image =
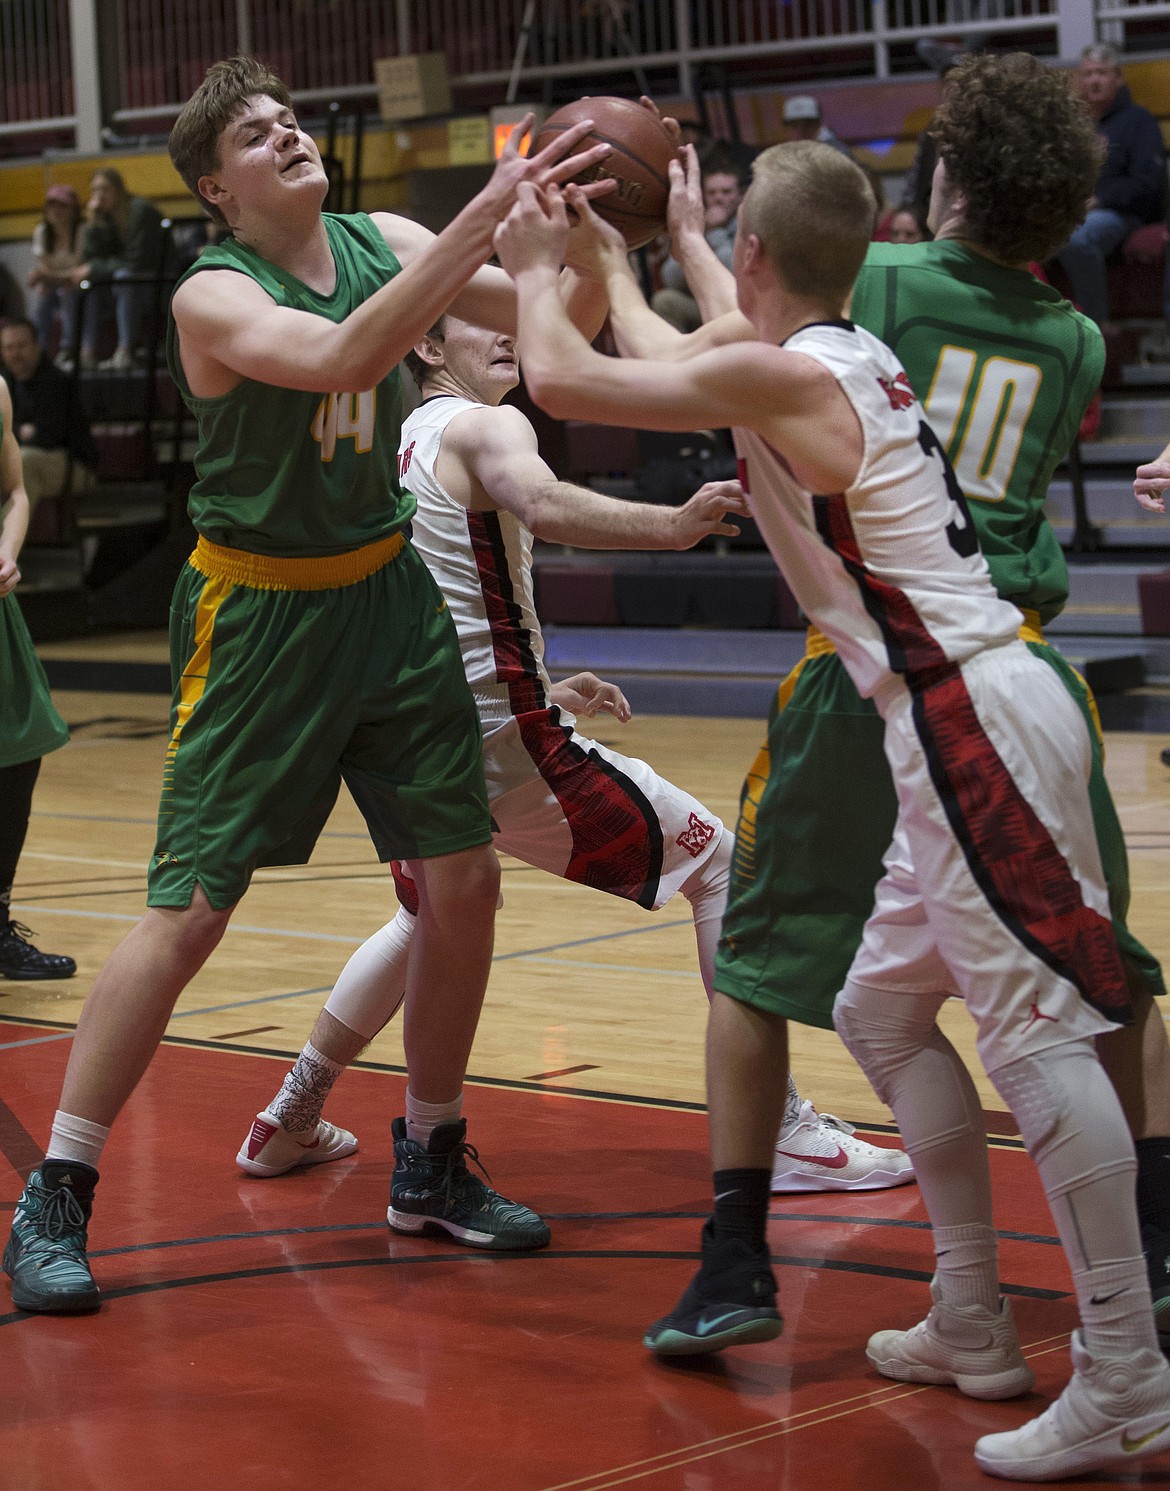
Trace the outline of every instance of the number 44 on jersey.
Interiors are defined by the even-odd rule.
[[[311,434],[321,447],[321,460],[326,463],[333,460],[338,439],[354,439],[357,453],[367,453],[373,448],[377,389],[371,389],[357,394],[343,393],[331,393],[324,395],[316,411],[311,427]]]

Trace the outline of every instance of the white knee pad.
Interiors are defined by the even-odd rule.
[[[936,1024],[937,1013],[943,1001],[939,995],[896,993],[881,991],[848,980],[834,1002],[833,1017],[836,1030],[881,1100],[892,1107],[898,1076],[920,1051],[943,1040]]]
[[[1021,1058],[987,1074],[1016,1120],[1027,1151],[1040,1168],[1049,1198],[1080,1188],[1094,1178],[1136,1169],[1136,1162],[1114,1091],[1098,1061],[1092,1039],[1086,1038],[1046,1049],[1037,1055]]]

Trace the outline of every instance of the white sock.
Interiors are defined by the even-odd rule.
[[[279,1092],[267,1109],[289,1133],[305,1134],[314,1130],[320,1118],[324,1103],[344,1067],[324,1056],[308,1041],[293,1067],[286,1076]]]
[[[455,1099],[446,1103],[429,1103],[416,1099],[408,1089],[406,1096],[407,1137],[426,1146],[434,1129],[441,1125],[458,1122],[461,1116],[463,1096],[461,1091]]]
[[[404,1000],[410,945],[417,919],[401,907],[394,919],[376,932],[352,955],[338,978],[325,1006],[325,1011],[367,1041],[372,1040],[397,1012]]]
[[[932,1230],[936,1257],[935,1278],[936,1292],[941,1300],[956,1307],[980,1306],[994,1314],[999,1312],[997,1240],[994,1228],[984,1222],[957,1226],[935,1226]]]
[[[49,1145],[45,1156],[46,1160],[62,1160],[83,1163],[97,1169],[102,1152],[110,1133],[110,1128],[62,1111],[57,1109],[53,1120]]]
[[[715,956],[728,894],[733,837],[724,827],[717,845],[702,867],[679,888],[691,906],[701,975],[708,999],[713,995]]]

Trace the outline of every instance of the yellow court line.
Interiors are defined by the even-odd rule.
[[[706,1440],[659,1455],[549,1487],[544,1491],[600,1491],[740,1449],[745,1449],[789,1433],[830,1422],[929,1391],[935,1385],[921,1384],[902,1389],[882,1389],[844,1399],[748,1429]],[[1025,1356],[1041,1356],[1068,1346],[1068,1331],[1042,1339],[1022,1349]]]

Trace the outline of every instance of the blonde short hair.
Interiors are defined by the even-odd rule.
[[[772,146],[754,161],[752,185],[740,210],[740,232],[754,233],[784,285],[794,294],[837,306],[844,302],[850,292],[871,241],[876,212],[874,194],[861,168],[834,146],[814,141],[798,141]]]

